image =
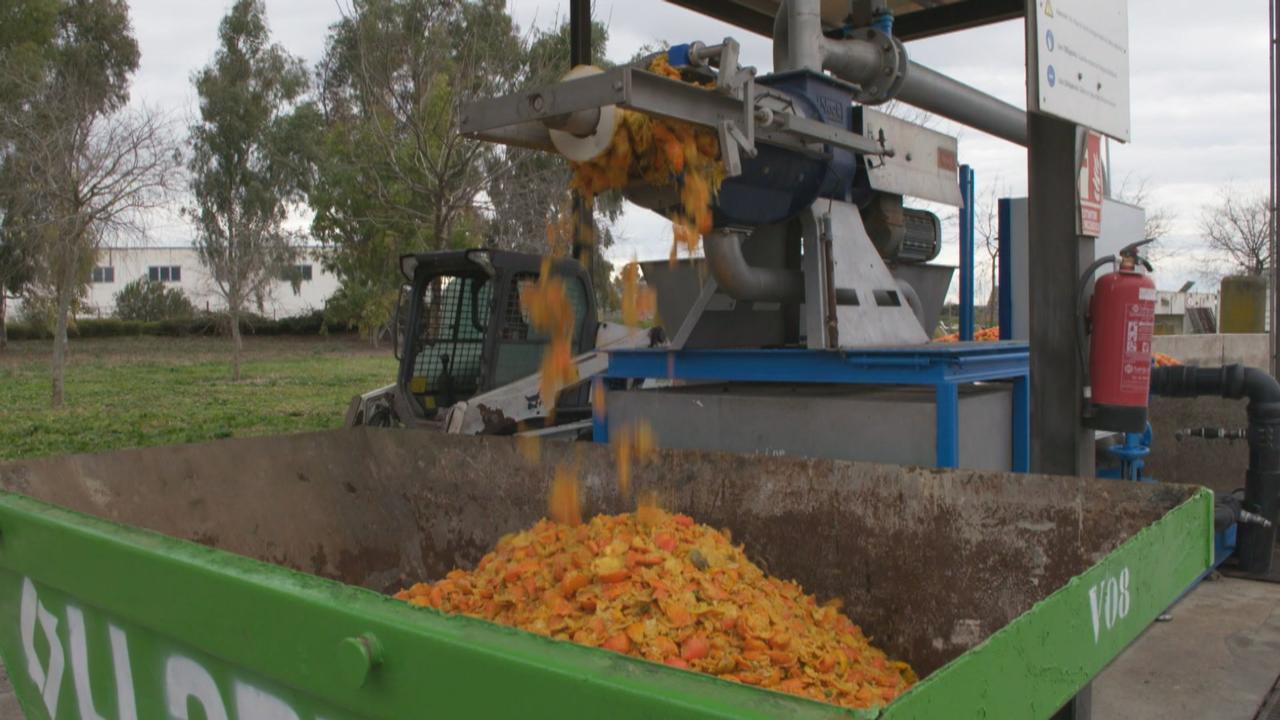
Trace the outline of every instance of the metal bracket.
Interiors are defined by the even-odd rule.
[[[751,67],[742,68],[739,64],[739,44],[732,38],[725,38],[716,53],[719,64],[719,72],[716,78],[716,91],[741,101],[743,110],[740,123],[730,118],[722,118],[718,124],[717,129],[721,157],[727,178],[742,174],[741,153],[753,158],[758,154],[755,144],[755,69]],[[709,61],[704,50],[703,62]]]
[[[718,290],[718,285],[714,278],[707,276],[703,282],[699,295],[689,310],[670,344],[671,349],[676,350],[683,349],[692,333],[712,299]]]

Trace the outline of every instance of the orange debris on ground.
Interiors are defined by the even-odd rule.
[[[974,335],[974,341],[985,342],[999,341],[999,327],[991,327],[976,331]],[[1183,365],[1180,361],[1173,357],[1164,353],[1156,352],[1152,354],[1156,367],[1176,366]],[[959,342],[959,336],[957,332],[934,339],[934,342],[945,343],[954,343]]]
[[[634,514],[595,517],[579,526],[542,519],[531,529],[503,537],[472,571],[454,570],[437,583],[420,583],[395,595],[408,602],[512,626],[552,638],[571,641],[842,706],[868,708],[888,704],[917,681],[908,664],[887,658],[834,603],[820,604],[796,583],[766,576],[726,534],[650,505],[642,505]]]
[[[598,193],[621,188],[638,181],[653,186],[677,185],[681,207],[671,215],[674,230],[672,260],[681,246],[690,254],[696,250],[701,236],[712,229],[711,200],[724,178],[718,139],[711,129],[619,108],[619,119],[609,147],[599,156],[584,163],[571,163],[573,174],[570,186],[590,201]],[[664,54],[651,61],[649,71],[680,81],[680,73],[670,66]]]
[[[995,326],[974,331],[974,341],[985,342],[992,342],[999,341],[999,328]],[[945,343],[954,343],[959,342],[959,333],[954,333],[943,336],[934,339],[934,342]]]

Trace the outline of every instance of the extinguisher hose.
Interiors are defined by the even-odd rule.
[[[1116,260],[1115,256],[1108,256],[1098,259],[1088,266],[1079,279],[1077,290],[1077,295],[1079,302],[1076,320],[1076,341],[1078,357],[1083,377],[1083,387],[1090,395],[1085,400],[1091,400],[1091,383],[1087,352],[1087,330],[1086,326],[1087,306],[1085,295],[1089,282],[1098,269]]]

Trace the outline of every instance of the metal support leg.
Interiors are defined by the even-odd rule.
[[[1025,375],[1014,380],[1013,384],[1012,411],[1012,471],[1025,473],[1030,471],[1030,379]]]
[[[962,201],[959,226],[959,274],[959,340],[964,341],[972,341],[974,337],[974,283],[976,266],[974,241],[975,233],[975,214],[974,173],[970,166],[962,165],[960,169],[960,184]]]
[[[608,421],[607,412],[597,415],[593,411],[592,422],[592,442],[607,444],[609,440],[609,430]],[[605,403],[598,404],[593,401],[593,407],[607,404],[607,394],[613,390],[621,390],[626,388],[626,381],[613,379],[597,379],[593,388],[593,392],[603,392],[606,397]]]
[[[959,406],[958,385],[951,383],[939,383],[935,389],[936,415],[935,419],[936,431],[936,465],[940,468],[955,468],[959,466],[958,453],[959,448],[958,425],[958,412]]]
[[[999,336],[1000,340],[1013,340],[1013,286],[1011,253],[1012,231],[1012,205],[1009,198],[1000,198],[998,205],[998,288]]]

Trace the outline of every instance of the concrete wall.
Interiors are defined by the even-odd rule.
[[[1244,473],[1248,463],[1248,445],[1243,441],[1208,440],[1191,438],[1178,441],[1175,436],[1178,429],[1207,426],[1233,429],[1247,426],[1246,400],[1229,400],[1218,397],[1172,398],[1152,396],[1149,417],[1153,428],[1153,447],[1147,466],[1149,473],[1161,481],[1206,486],[1218,491],[1227,492],[1244,485]],[[1269,336],[1265,334],[1159,335],[1153,339],[1153,350],[1168,354],[1187,364],[1214,366],[1235,363],[1264,368],[1269,367]]]
[[[1240,363],[1253,367],[1268,368],[1270,364],[1269,338],[1268,334],[1205,334],[1201,335],[1161,335],[1153,338],[1153,351],[1169,355],[1186,364],[1206,366]]]
[[[1176,439],[1177,431],[1184,428],[1205,427],[1243,428],[1247,425],[1246,400],[1230,400],[1219,397],[1169,398],[1155,396],[1151,398],[1150,416],[1153,432],[1152,452],[1147,461],[1147,472],[1162,482],[1201,485],[1220,492],[1228,492],[1244,486],[1248,457],[1248,447],[1245,441],[1207,440],[1194,438]]]

